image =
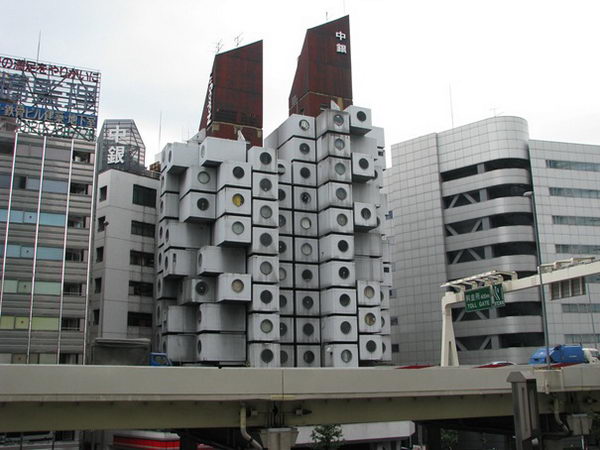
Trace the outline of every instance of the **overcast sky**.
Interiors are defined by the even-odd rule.
[[[600,144],[600,60],[598,56],[600,1],[556,1],[362,0],[247,1],[235,0],[104,0],[100,1],[4,0],[2,6],[3,25],[0,29],[0,54],[36,58],[39,30],[42,34],[40,60],[96,69],[102,72],[100,119],[134,118],[147,146],[147,164],[152,162],[159,147],[159,117],[162,110],[161,148],[166,142],[186,139],[197,131],[217,41],[223,41],[222,52],[235,47],[234,38],[241,35],[243,45],[264,39],[264,128],[266,135],[287,117],[287,100],[306,29],[350,13],[351,24],[354,104],[372,108],[376,124],[385,128],[387,145],[453,127],[462,125],[495,115],[518,115],[528,120],[531,138]]]

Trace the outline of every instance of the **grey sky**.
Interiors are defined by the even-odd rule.
[[[264,39],[264,129],[267,134],[287,116],[287,98],[306,29],[338,17],[350,13],[352,48],[354,104],[372,108],[376,124],[385,127],[387,145],[451,127],[449,89],[451,85],[455,127],[496,114],[517,115],[529,120],[531,138],[600,144],[600,60],[598,55],[600,3],[594,0],[553,1],[513,0],[495,1],[315,0],[293,1],[113,0],[91,1],[22,0],[2,1],[3,22],[0,32],[0,53],[35,58],[38,32],[42,31],[41,60],[97,69],[102,72],[100,118],[134,118],[146,143],[149,163],[158,149],[158,115],[163,111],[162,144],[187,137],[195,132],[199,122],[216,42],[222,39],[224,51],[234,47],[234,38],[242,33],[243,44]]]

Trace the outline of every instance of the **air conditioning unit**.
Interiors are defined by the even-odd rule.
[[[294,248],[295,262],[306,263],[319,263],[319,243],[318,239],[301,237],[299,238],[294,238]]]
[[[163,353],[166,353],[169,359],[174,362],[192,362],[196,361],[195,348],[196,335],[192,334],[174,334],[170,335],[162,335],[160,348]]]
[[[379,332],[383,335],[390,335],[391,333],[390,312],[389,310],[382,310],[381,313],[381,332]]]
[[[227,304],[205,303],[199,305],[196,317],[196,322],[194,332],[202,333],[209,332],[246,332],[246,309],[244,304]]]
[[[293,244],[293,238],[290,236],[279,236],[278,251],[279,249],[279,260],[286,262],[293,262],[294,258],[293,251],[294,251]]]
[[[381,302],[381,287],[379,282],[361,280],[357,280],[356,284],[357,296],[357,301],[359,306],[380,306]]]
[[[341,208],[352,208],[353,204],[352,195],[352,185],[341,183],[329,182],[319,187],[318,190],[319,199],[318,203],[320,211],[330,207]]]
[[[378,148],[383,149],[385,146],[384,128],[380,127],[373,126],[371,132],[367,133],[366,137],[375,139],[376,140],[376,144]]]
[[[294,291],[291,289],[280,289],[279,294],[279,311],[281,315],[285,315],[289,316],[294,315]]]
[[[382,341],[380,335],[372,334],[360,334],[359,337],[359,353],[361,361],[378,361],[382,359]]]
[[[216,218],[216,195],[214,194],[202,192],[189,192],[179,200],[179,211],[178,215],[181,221],[190,223],[197,222],[213,222]]]
[[[322,343],[341,342],[356,343],[358,339],[357,320],[356,316],[329,316],[321,318],[321,339]]]
[[[330,181],[335,182],[351,183],[352,179],[351,160],[349,159],[333,157],[326,157],[318,163],[317,172],[317,184],[320,186]]]
[[[293,345],[286,345],[280,344],[280,367],[295,367],[295,353]]]
[[[318,213],[318,221],[319,235],[322,236],[332,233],[341,233],[354,234],[353,210],[334,208],[329,208]]]
[[[295,161],[315,162],[316,154],[316,145],[314,139],[299,138],[295,137],[286,142],[279,148],[278,153],[279,158],[288,162]]]
[[[235,161],[246,162],[246,145],[245,141],[239,141],[213,137],[208,137],[200,144],[199,157],[199,166],[217,166],[227,161]],[[196,164],[187,164],[191,166]]]
[[[295,311],[296,315],[301,316],[319,316],[320,310],[319,291],[314,291],[297,290],[295,293]]]
[[[298,211],[294,211],[293,215],[294,223],[294,235],[298,237],[318,237],[318,217],[317,213],[311,212]]]
[[[356,344],[330,344],[322,345],[322,358],[324,367],[335,367],[344,368],[357,367],[359,366],[358,347]]]
[[[215,245],[219,246],[223,245],[240,246],[250,245],[252,234],[251,231],[251,221],[250,217],[237,216],[231,215],[224,215],[215,222],[213,230],[213,241]]]
[[[274,313],[270,314],[258,313],[253,313],[248,315],[248,341],[251,342],[279,341],[279,329],[280,319],[278,314]]]
[[[252,227],[252,241],[250,250],[250,254],[273,255],[278,255],[278,248],[279,234],[277,228]]]
[[[175,143],[168,143],[163,150],[165,162],[165,172],[172,174],[179,174],[184,172],[189,167],[195,165],[199,154],[198,146],[197,144]]]
[[[217,275],[226,272],[242,273],[246,272],[246,266],[245,262],[246,256],[246,250],[243,248],[210,246],[206,246],[198,250],[197,263],[197,275]]]
[[[177,297],[177,303],[182,305],[204,303],[216,302],[216,279],[211,277],[197,277],[195,278],[187,278],[180,283],[182,287]]]
[[[179,182],[180,177],[179,175],[166,172],[162,172],[160,176],[160,195],[167,193],[173,193],[180,194],[180,180]]]
[[[319,265],[315,264],[294,264],[294,288],[299,289],[319,289]]]
[[[328,261],[330,262],[319,264],[319,276],[321,283],[320,288],[322,289],[332,287],[354,287],[356,282],[355,269],[354,262],[348,261]]]
[[[392,274],[391,263],[382,263],[383,267],[383,280],[382,285],[388,286],[392,286],[393,284],[393,279]]]
[[[251,197],[251,193],[250,189],[237,188],[233,187],[226,187],[217,192],[217,218],[227,214],[246,215],[250,216],[252,207]]]
[[[199,248],[210,243],[210,225],[201,223],[183,223],[171,221],[165,222],[161,221],[158,226],[159,242],[162,242],[165,249],[172,247],[179,248]]]
[[[252,170],[255,171],[267,173],[277,174],[277,157],[275,149],[271,148],[252,146],[247,153],[247,161],[252,166]]]
[[[252,343],[248,345],[248,362],[251,367],[272,368],[280,367],[280,343]]]
[[[335,133],[350,134],[350,116],[347,112],[336,110],[326,109],[319,114],[316,119],[316,136],[318,137],[329,132]]]
[[[389,310],[390,306],[390,288],[386,286],[382,286],[381,289],[381,302],[380,306],[382,310]]]
[[[295,327],[296,343],[305,344],[320,344],[320,319],[316,317],[297,317],[294,319],[295,323]]]
[[[196,191],[216,194],[217,190],[216,186],[217,178],[217,172],[215,168],[211,167],[201,167],[193,166],[188,168],[184,173],[177,178],[178,184],[178,191],[181,198],[190,191]]]
[[[375,177],[375,162],[373,157],[366,154],[356,153],[352,152],[352,180],[355,182],[365,182],[371,180]]]
[[[178,294],[177,290],[178,280],[165,279],[163,276],[157,276],[155,284],[156,294],[156,299],[171,299],[176,298]]]
[[[278,217],[279,233],[281,235],[293,235],[293,215],[291,210],[281,210],[280,208]]]
[[[321,316],[339,315],[344,314],[356,315],[357,311],[357,301],[356,290],[353,288],[333,288],[320,291],[320,304]]]
[[[298,186],[302,186],[315,187],[317,184],[317,166],[316,164],[303,161],[294,161],[291,163],[292,169],[292,180],[294,185]]]
[[[218,191],[226,187],[243,188],[250,189],[252,184],[252,169],[251,164],[237,160],[224,161],[216,170],[217,172],[217,191]]]
[[[391,352],[392,347],[391,336],[382,336],[382,361],[391,361],[392,359],[392,350]]]
[[[243,364],[246,360],[246,333],[204,333],[196,336],[196,344],[195,349],[197,361],[208,363]]]
[[[380,258],[372,258],[361,256],[355,256],[356,279],[361,280],[370,280],[374,281],[383,282],[383,266],[382,262]]]
[[[287,184],[291,185],[292,181],[291,162],[281,159],[277,159],[277,171],[279,184]]]
[[[350,138],[352,152],[360,153],[369,155],[374,158],[378,156],[378,143],[377,139],[369,136],[352,135]]]
[[[290,289],[294,288],[294,278],[293,263],[281,262],[279,264],[279,284],[280,288],[286,289]]]
[[[328,157],[347,158],[351,158],[351,140],[350,136],[341,134],[327,133],[319,138],[316,142],[316,151],[317,161],[320,161]]]
[[[358,327],[360,333],[381,333],[381,311],[379,307],[358,307]]]
[[[254,226],[272,227],[276,229],[279,225],[278,221],[279,213],[279,207],[276,201],[256,199],[252,201],[252,222]]]
[[[381,257],[383,253],[383,243],[381,233],[377,232],[358,232],[354,234],[355,254],[358,256]]]
[[[217,290],[216,301],[219,302],[225,301],[244,302],[251,302],[251,278],[249,274],[227,273],[217,276]]]
[[[266,146],[280,148],[284,143],[293,138],[296,137],[311,139],[315,139],[315,119],[314,117],[292,114],[265,140]]]
[[[278,200],[278,176],[274,174],[269,174],[258,172],[254,172],[252,175],[252,194],[253,198],[268,200]]]
[[[374,204],[366,203],[354,202],[354,226],[355,230],[360,231],[367,231],[376,228],[378,225],[378,220],[376,208]]]
[[[165,193],[160,196],[159,202],[159,215],[161,219],[171,219],[175,220],[179,219],[179,193]]]
[[[283,344],[291,344],[297,342],[295,341],[294,322],[294,317],[280,316],[279,335],[279,341]]]
[[[308,187],[300,186],[293,186],[293,209],[300,211],[317,211],[317,189]]]
[[[372,123],[372,114],[370,109],[366,108],[359,107],[354,105],[350,105],[344,110],[350,114],[350,131],[354,134],[360,135],[364,135],[368,133],[373,130]]]
[[[252,301],[250,305],[250,312],[279,312],[279,286],[270,284],[261,284],[253,283],[252,288]]]
[[[279,258],[275,256],[255,255],[248,258],[248,273],[251,275],[253,283],[278,283],[279,266]]]
[[[162,333],[195,333],[196,329],[196,310],[194,307],[182,306],[169,306],[166,312],[162,325]]]
[[[164,252],[162,256],[162,272],[164,277],[166,278],[194,276],[196,272],[195,260],[196,250],[194,249],[188,250],[170,248]]]
[[[284,184],[279,184],[278,189],[278,200],[280,209],[293,209],[293,199],[292,186]]]
[[[296,359],[297,367],[321,367],[320,354],[320,345],[296,345]]]
[[[326,262],[330,260],[353,260],[354,256],[354,237],[350,235],[336,234],[330,234],[319,239],[319,262]]]

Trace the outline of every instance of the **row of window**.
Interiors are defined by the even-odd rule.
[[[10,223],[16,223],[35,224],[37,219],[37,213],[33,211],[24,211],[11,209],[10,216]],[[39,225],[64,227],[66,215],[62,214],[54,213],[40,212],[39,219]],[[73,215],[69,214],[67,222],[68,228],[85,229],[89,227],[89,216]],[[0,222],[6,222],[8,215],[8,209],[0,209]]]
[[[68,192],[78,195],[91,195],[91,184],[75,182],[71,182],[71,184],[65,181],[44,178],[42,185],[42,192],[65,194]],[[39,191],[40,187],[40,177],[19,175],[15,175],[13,187],[16,189],[22,189]],[[10,188],[11,180],[11,174],[2,173],[0,176],[0,188]]]
[[[26,281],[22,280],[6,279],[4,281],[4,293],[25,294],[30,294],[32,284],[31,280]],[[54,295],[59,296],[61,292],[61,282],[35,281],[34,294],[43,295]],[[84,294],[85,290],[85,283],[71,282],[65,282],[63,286],[64,288],[64,295],[69,296],[80,296]]]
[[[573,244],[555,244],[555,252],[565,254],[579,254],[583,255],[588,254],[600,254],[600,245]]]
[[[564,225],[587,226],[600,226],[600,217],[573,216],[552,216],[553,224],[558,225]]]
[[[133,204],[155,208],[156,206],[156,197],[157,193],[156,189],[149,188],[135,184],[133,186],[133,196],[132,200]],[[99,202],[107,200],[108,190],[108,186],[102,186],[99,190]]]
[[[57,357],[57,353],[30,353],[29,358],[29,364],[56,364]],[[27,364],[27,355],[22,353],[17,353],[13,354],[9,353],[0,353],[0,364]],[[83,355],[75,353],[62,353],[61,351],[59,358],[59,364],[81,364]],[[55,432],[55,438],[58,442],[60,435],[65,436],[65,433],[74,433],[72,432]]]
[[[569,170],[584,171],[600,172],[600,164],[597,163],[585,162],[569,161],[559,160],[546,160],[546,167],[549,168]]]
[[[565,334],[565,344],[573,344],[594,343],[600,343],[600,334],[594,334],[589,333],[585,334]]]
[[[71,331],[81,331],[81,319],[77,318],[64,318],[61,320],[57,317],[31,317],[31,329],[35,331],[58,331],[60,323],[60,329]],[[29,329],[30,322],[29,317],[2,315],[0,318],[0,329],[6,330],[13,329],[19,330],[22,329]]]
[[[565,298],[582,295],[586,295],[586,286],[584,278],[577,278],[551,283],[550,288],[551,300]]]
[[[154,288],[153,283],[134,281],[129,280],[129,288],[128,295],[135,296],[139,296],[152,297]],[[94,278],[94,293],[101,293],[103,281],[102,277]]]
[[[572,188],[554,187],[550,187],[549,192],[551,196],[569,197],[574,198],[587,198],[600,199],[600,190],[586,189]]]
[[[83,249],[66,248],[63,253],[63,248],[37,246],[37,259],[42,260],[47,260],[62,261],[64,256],[65,261],[80,262],[85,261],[86,251]],[[10,258],[19,258],[32,259],[34,256],[34,247],[32,246],[13,244],[8,244],[6,247],[6,256]],[[4,247],[0,246],[0,257],[4,257]]]
[[[71,159],[76,162],[89,164],[93,162],[93,153],[81,150],[73,150],[72,158],[70,148],[60,148],[48,146],[46,148],[45,156],[46,160],[70,161]],[[24,156],[33,157],[38,159],[42,159],[42,146],[35,143],[19,143],[17,145],[17,154],[20,156]],[[0,145],[0,153],[12,154],[14,145],[11,143]]]
[[[579,304],[562,304],[562,313],[600,313],[600,304],[590,303],[581,303]]]

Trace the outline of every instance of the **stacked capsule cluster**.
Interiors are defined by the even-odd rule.
[[[162,153],[159,223],[157,227],[156,346],[176,362],[269,367],[351,367],[391,359],[389,336],[389,255],[380,230],[386,206],[380,191],[384,161],[382,129],[371,127],[371,110],[352,106],[344,111],[326,110],[316,118],[293,114],[265,140],[266,146],[246,148],[246,142],[207,137],[180,144],[168,144]]]

